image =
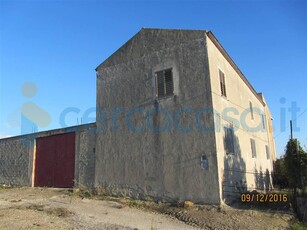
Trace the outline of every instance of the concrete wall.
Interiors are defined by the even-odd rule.
[[[93,124],[89,124],[42,132],[8,138],[0,139],[0,184],[5,184],[23,186],[32,186],[34,177],[33,172],[33,167],[35,159],[35,148],[36,138],[66,133],[67,132],[76,132],[75,161],[75,176],[76,182],[89,187],[93,187],[94,182],[95,160],[96,124],[94,122]]]
[[[79,184],[90,188],[94,188],[95,168],[95,161],[96,129],[96,125],[92,125],[87,127],[84,129],[80,129],[76,134],[76,147],[75,176],[76,180]]]
[[[33,164],[34,139],[32,135],[24,135],[24,136],[2,139],[0,139],[0,184],[15,185],[27,186],[31,185]]]
[[[267,128],[268,124],[263,129],[262,118],[262,114],[266,115],[266,106],[258,95],[248,84],[236,66],[231,64],[231,60],[227,59],[227,54],[223,53],[223,48],[216,42],[214,37],[207,35],[207,47],[208,51],[212,90],[213,104],[215,110],[216,138],[221,196],[224,200],[233,195],[241,190],[267,189],[271,188],[272,183],[270,174],[272,171],[272,159],[267,159],[265,145],[270,146],[269,137],[270,134]],[[224,126],[230,126],[232,123],[234,130],[234,138],[235,154],[226,154],[225,147],[225,139]],[[222,96],[221,93],[219,73],[219,68],[225,75],[227,97]],[[251,149],[250,138],[255,139],[257,156],[253,158]],[[254,109],[254,119],[251,118],[250,109],[250,101]],[[274,148],[269,150],[275,152]]]
[[[273,127],[272,121],[273,119],[271,113],[267,105],[265,108],[265,114],[267,121],[266,120],[267,124],[268,137],[270,148],[270,155],[272,163],[272,165],[275,160],[276,162],[275,140],[274,142]],[[264,96],[261,94],[262,97],[265,102]],[[273,165],[272,166],[273,168]]]
[[[192,200],[199,203],[220,203],[214,132],[206,130],[200,131],[195,124],[195,114],[200,110],[205,109],[200,119],[201,127],[213,127],[213,114],[208,112],[212,104],[207,58],[207,53],[205,49],[205,31],[158,30],[152,29],[143,29],[97,68],[97,113],[96,174],[95,185],[117,195],[127,195],[140,198],[148,196],[161,200],[172,201]],[[154,72],[168,68],[173,68],[175,95],[164,99],[156,99],[155,94]],[[180,127],[191,127],[192,131],[187,132],[174,127],[174,116],[181,108],[189,108],[192,112],[186,112],[180,115]],[[151,121],[156,127],[164,127],[167,121],[171,127],[165,131],[155,132],[150,128]],[[201,155],[208,157],[209,169],[201,169]],[[133,127],[144,128],[138,132],[130,129],[127,120],[131,122]],[[165,110],[161,116],[157,115],[150,116],[150,112],[154,113],[160,109]],[[135,108],[140,109],[131,115]]]

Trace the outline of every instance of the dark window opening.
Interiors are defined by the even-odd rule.
[[[267,159],[270,159],[270,153],[268,145],[265,146],[266,151],[266,155]]]
[[[266,115],[262,114],[262,125],[264,130],[266,127],[266,123],[265,120],[266,122],[265,116]]]
[[[224,73],[220,70],[219,69],[220,84],[221,91],[221,95],[226,97],[227,96],[226,93],[226,89],[225,78]]]
[[[204,169],[208,169],[209,167],[209,163],[207,157],[204,155],[202,155],[201,158],[201,168]]]
[[[227,155],[228,154],[234,154],[234,134],[233,127],[224,127],[224,147]]]
[[[255,140],[251,138],[250,141],[251,144],[252,158],[256,158],[256,147]]]
[[[249,102],[250,108],[251,119],[254,120],[253,108],[252,103],[253,102]]]
[[[174,94],[173,78],[172,69],[168,69],[166,70],[160,71],[156,73],[156,96],[159,97],[163,97],[170,96]]]

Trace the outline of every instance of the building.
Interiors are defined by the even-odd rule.
[[[275,153],[272,132],[266,127],[271,127],[271,117],[263,96],[257,93],[212,33],[207,31],[192,30],[143,29],[101,64],[97,68],[97,127],[104,127],[104,132],[97,132],[96,147],[96,184],[112,191],[141,197],[146,195],[167,200],[190,200],[207,203],[218,203],[235,192],[248,189],[271,189],[270,174]]]
[[[237,194],[249,190],[268,190],[272,188],[271,182],[272,162],[275,158],[275,153],[270,112],[262,94],[257,93],[215,37],[210,31],[192,30],[141,29],[138,33],[96,68],[97,76],[97,111],[95,132],[83,136],[85,140],[95,140],[93,148],[93,141],[80,143],[80,138],[75,140],[75,146],[84,146],[83,150],[76,155],[85,155],[92,159],[95,171],[92,177],[94,186],[99,191],[106,191],[112,194],[128,196],[144,199],[150,197],[156,200],[175,202],[189,200],[199,203],[209,203],[218,204],[229,201]],[[28,173],[34,177],[25,184],[32,185],[39,173],[32,168]],[[0,155],[5,153],[1,145],[8,140],[0,140]],[[75,181],[80,182],[80,175],[75,171]],[[80,157],[73,160],[78,167]],[[33,158],[28,165],[35,164]]]
[[[59,129],[0,139],[0,184],[24,186],[47,187],[73,187],[75,183],[84,185],[90,187],[94,187],[95,169],[95,148],[96,126],[95,122],[90,124],[82,125]]]

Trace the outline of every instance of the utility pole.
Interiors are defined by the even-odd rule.
[[[290,135],[291,141],[293,139],[293,135],[292,124],[292,120],[290,120]]]

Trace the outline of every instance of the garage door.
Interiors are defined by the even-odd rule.
[[[45,187],[43,186],[50,187],[68,188],[74,186],[74,179],[75,157],[75,133],[66,133],[63,134],[39,138],[36,139],[36,154],[35,165],[34,186]]]

